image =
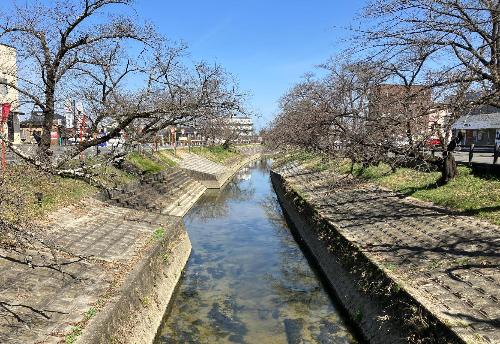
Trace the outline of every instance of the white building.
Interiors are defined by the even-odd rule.
[[[19,92],[8,85],[13,85],[17,86],[17,56],[15,48],[0,44],[0,105],[2,112],[2,116],[9,113],[9,116],[4,118],[2,128],[0,128],[10,141],[17,143],[21,143],[20,137],[19,120],[18,114],[19,108]]]
[[[250,142],[254,139],[255,135],[253,121],[250,117],[233,117],[229,119],[229,124],[232,130],[237,133],[237,138],[235,141],[243,143]]]
[[[452,129],[455,131],[462,131],[464,134],[464,145],[469,145],[474,144],[477,146],[491,146],[500,144],[500,113],[493,113],[470,115],[466,115],[461,117],[453,124]]]

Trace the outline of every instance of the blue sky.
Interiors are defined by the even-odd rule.
[[[136,0],[135,7],[139,15],[154,22],[161,32],[173,40],[183,40],[188,44],[193,59],[220,63],[240,81],[241,88],[250,92],[249,106],[263,117],[256,121],[259,128],[272,119],[278,108],[277,101],[304,73],[313,70],[314,66],[325,61],[328,57],[339,51],[339,36],[345,32],[334,28],[348,26],[366,1],[360,0],[345,1],[341,0],[291,0],[287,1],[259,0],[230,1],[226,0],[186,0],[182,1]]]
[[[326,61],[331,56],[341,51],[340,37],[348,33],[338,28],[350,25],[366,0],[242,0],[238,1],[220,0],[135,0],[134,8],[138,16],[155,24],[159,31],[172,40],[185,42],[189,47],[191,58],[195,61],[217,62],[236,77],[242,89],[250,93],[248,107],[262,117],[256,120],[257,128],[261,128],[273,118],[277,111],[279,98],[306,73],[314,70],[314,66]],[[8,11],[13,2],[20,4],[30,3],[34,0],[0,0],[4,3],[4,9]],[[54,0],[41,0],[50,4]]]

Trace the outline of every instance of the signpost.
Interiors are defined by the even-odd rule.
[[[172,144],[174,152],[174,156],[176,156],[176,129],[174,126],[172,129],[171,127],[172,140]]]

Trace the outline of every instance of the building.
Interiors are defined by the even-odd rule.
[[[10,141],[16,144],[21,143],[19,116],[19,92],[8,85],[13,85],[17,86],[17,56],[15,48],[0,44],[0,103],[2,110],[1,130],[7,137]]]
[[[426,137],[430,124],[429,112],[433,105],[431,90],[427,87],[420,85],[416,85],[408,86],[396,84],[381,84],[372,87],[368,100],[368,118],[375,121],[383,126],[386,121],[388,127],[392,127],[394,139],[402,139],[407,137],[409,127],[413,136],[420,137]]]
[[[248,117],[232,117],[228,119],[228,123],[231,131],[235,132],[236,139],[233,141],[240,143],[248,143],[252,142],[255,138],[255,134],[253,120]]]
[[[43,114],[40,112],[33,112],[29,119],[25,120],[20,123],[20,136],[22,142],[34,144],[36,143],[35,136],[41,137],[43,130]],[[56,145],[65,142],[69,139],[78,135],[75,130],[66,128],[65,125],[66,117],[56,114],[55,114],[51,131],[51,145]]]
[[[452,128],[455,135],[460,130],[464,135],[464,141],[462,145],[469,146],[473,144],[477,146],[492,146],[500,144],[500,112],[496,112],[494,113],[484,113],[465,115],[461,117],[453,124]]]

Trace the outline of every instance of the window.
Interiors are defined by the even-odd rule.
[[[8,93],[7,79],[3,78],[0,78],[0,95],[6,96]]]

